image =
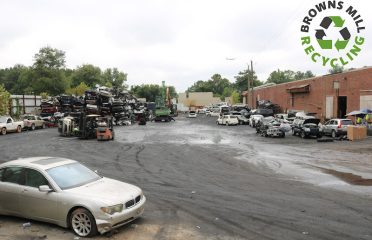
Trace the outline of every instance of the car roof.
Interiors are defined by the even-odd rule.
[[[59,166],[77,162],[77,161],[65,158],[55,157],[49,157],[45,156],[47,157],[38,157],[22,158],[15,160],[9,161],[2,164],[0,164],[0,167],[9,166],[16,166],[29,167],[36,168],[41,170],[45,170]]]
[[[339,118],[335,118],[330,120],[346,120],[353,121],[350,119],[346,119],[348,118],[343,119]]]

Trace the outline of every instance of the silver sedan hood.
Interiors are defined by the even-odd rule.
[[[94,182],[78,187],[70,189],[64,190],[65,191],[73,194],[77,196],[88,197],[86,198],[96,199],[101,201],[108,205],[113,205],[126,202],[133,199],[142,193],[141,189],[133,185],[122,182],[117,181],[113,179],[107,178],[103,178]]]

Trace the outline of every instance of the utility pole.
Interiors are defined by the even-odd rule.
[[[247,100],[246,104],[249,105],[250,93],[250,68],[248,63],[247,65],[247,72],[248,70],[247,74],[248,84],[247,92],[247,96],[246,100]]]
[[[251,72],[251,80],[252,82],[251,87],[252,103],[252,109],[254,106],[254,95],[253,88],[254,82],[253,67],[253,63],[251,59],[251,70],[250,68]]]

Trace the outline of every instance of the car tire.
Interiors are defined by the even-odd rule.
[[[337,136],[336,132],[334,131],[336,130],[332,130],[331,135],[332,138],[336,138]]]
[[[301,138],[304,138],[302,139],[306,138],[306,135],[304,131],[301,131],[300,134]]]
[[[21,126],[17,126],[17,133],[21,133],[22,129],[22,127]]]
[[[79,236],[80,237],[91,237],[97,234],[97,228],[95,220],[92,214],[86,209],[82,208],[78,208],[71,213],[70,220],[70,226],[75,234]]]
[[[293,128],[292,130],[292,135],[295,136],[296,134],[295,130]]]
[[[6,135],[7,131],[5,127],[1,129],[1,133],[2,135]]]
[[[46,128],[46,124],[44,123],[43,122],[42,128],[45,129]]]
[[[36,127],[35,128],[35,124],[32,124],[31,126],[31,130],[34,131]]]
[[[230,123],[226,122],[226,126],[229,126],[229,124]]]

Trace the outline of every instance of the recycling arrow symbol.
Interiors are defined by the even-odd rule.
[[[318,42],[319,46],[323,49],[332,49],[334,45],[337,50],[338,51],[346,48],[347,45],[351,36],[351,35],[347,27],[343,27],[345,20],[344,20],[339,16],[331,16],[327,17],[324,17],[320,24],[321,29],[316,29],[316,31],[315,36]],[[342,39],[337,39],[333,45],[333,40],[329,39],[325,39],[323,38],[327,36],[325,30],[326,30],[330,27],[332,23],[334,23],[333,27],[340,28],[342,28],[339,32]]]

